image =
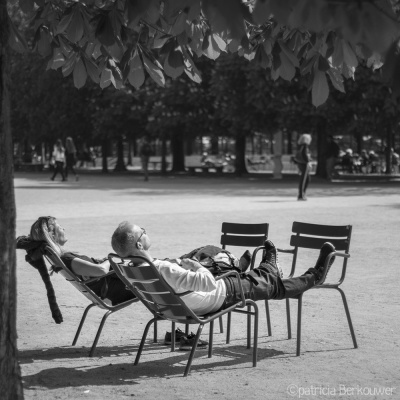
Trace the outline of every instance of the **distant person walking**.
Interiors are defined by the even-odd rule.
[[[68,173],[70,169],[75,176],[76,181],[78,181],[79,177],[74,168],[76,161],[76,154],[77,152],[72,137],[67,137],[66,142],[66,148],[65,153],[66,159],[65,176],[67,180],[68,178]]]
[[[149,161],[152,151],[152,149],[149,141],[147,137],[144,137],[141,145],[140,148],[139,154],[141,159],[143,174],[144,172],[144,180],[147,181],[149,180],[148,167]]]
[[[54,147],[53,153],[53,157],[55,162],[55,167],[53,175],[50,179],[54,181],[54,180],[58,173],[60,173],[62,177],[62,181],[66,181],[66,179],[64,173],[65,154],[65,150],[60,139],[58,139]]]
[[[326,167],[327,179],[331,181],[334,176],[334,167],[339,156],[340,152],[340,150],[339,146],[334,139],[333,136],[329,136],[328,138],[326,156]]]
[[[306,193],[308,186],[310,182],[311,161],[311,157],[309,148],[312,138],[310,134],[305,133],[301,135],[298,141],[298,149],[294,160],[299,168],[300,173],[300,177],[298,193],[298,201],[307,201]]]

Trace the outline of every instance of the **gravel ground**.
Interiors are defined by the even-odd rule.
[[[45,174],[16,173],[15,180],[17,211],[17,235],[27,234],[32,223],[39,215],[55,215],[69,236],[68,248],[92,256],[105,256],[111,251],[110,236],[120,220],[129,220],[145,228],[152,239],[152,255],[156,257],[178,256],[203,244],[219,244],[222,221],[250,223],[266,222],[270,224],[269,238],[279,247],[288,247],[292,221],[332,224],[353,224],[353,234],[347,278],[342,286],[347,296],[359,347],[354,349],[339,294],[314,290],[304,295],[303,308],[302,356],[296,357],[295,329],[291,341],[287,337],[284,302],[270,302],[272,321],[272,337],[267,335],[264,305],[260,303],[259,351],[257,368],[251,366],[251,351],[245,348],[245,316],[233,315],[232,342],[226,346],[223,334],[215,333],[214,357],[208,359],[206,350],[197,351],[189,378],[182,377],[188,353],[180,351],[173,353],[163,343],[164,334],[171,326],[165,322],[159,325],[159,343],[147,342],[139,366],[132,365],[145,324],[151,316],[142,305],[136,304],[109,317],[102,334],[95,357],[89,358],[88,353],[102,315],[101,310],[91,310],[76,347],[70,346],[87,300],[60,276],[54,276],[53,283],[65,323],[56,326],[51,317],[43,284],[37,272],[25,262],[23,252],[18,251],[18,342],[26,399],[122,399],[136,397],[143,399],[253,399],[329,398],[352,399],[400,399],[399,302],[399,213],[400,209],[399,182],[347,182],[327,183],[314,179],[309,190],[309,202],[296,202],[296,179],[286,178],[282,182],[260,177],[243,178],[223,177],[207,179],[203,177],[153,177],[145,183],[139,175],[103,176],[97,173],[82,175],[79,182],[51,182]],[[298,270],[300,274],[316,260],[316,253],[303,252]],[[284,272],[289,273],[290,260],[281,256]],[[296,327],[296,303],[292,301],[292,326]],[[230,249],[239,256],[245,249]],[[333,265],[330,274],[333,278],[337,272]],[[207,341],[208,328],[201,337]]]

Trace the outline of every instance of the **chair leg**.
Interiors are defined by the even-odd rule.
[[[175,350],[176,332],[175,333],[176,327],[176,326],[175,322],[172,322],[171,325],[171,352],[174,352]]]
[[[197,346],[204,324],[200,324],[198,329],[197,332],[194,343],[192,347],[188,361],[188,362],[185,369],[184,376],[185,378],[190,372],[191,366]]]
[[[224,333],[223,324],[223,320],[221,315],[219,318],[220,333]]]
[[[347,318],[348,323],[350,330],[353,342],[354,348],[358,348],[358,347],[354,330],[350,314],[346,298],[345,293],[339,288],[337,288],[341,295]]]
[[[301,322],[302,312],[302,301],[303,295],[301,294],[298,299],[298,310],[297,329],[297,345],[296,356],[300,356],[300,352],[301,334],[301,326],[302,320]]]
[[[256,367],[257,365],[258,344],[258,328],[259,312],[258,307],[256,303],[253,304],[254,312],[254,339],[253,358],[253,367]]]
[[[73,341],[71,346],[75,346],[80,334],[82,328],[89,310],[96,305],[93,303],[89,305],[88,305],[85,310],[83,314],[78,328]]]
[[[134,365],[137,365],[139,361],[141,355],[145,342],[149,329],[152,323],[157,321],[159,319],[156,317],[152,319],[146,324],[146,325],[142,338],[137,354],[134,363]]]
[[[210,322],[209,335],[209,343],[208,354],[208,358],[210,358],[212,357],[213,345],[213,341],[214,325],[214,321],[212,321]]]
[[[158,337],[158,330],[157,319],[154,324],[154,333],[153,342],[156,343],[158,342],[157,335]]]
[[[111,313],[112,315],[113,311],[108,310],[104,315],[102,319],[99,327],[94,341],[89,354],[89,357],[92,357],[96,348],[98,341],[102,331],[104,325],[106,320]]]
[[[189,324],[185,324],[185,335],[188,336],[189,334]]]
[[[251,348],[251,316],[249,313],[247,316],[247,349]],[[251,308],[250,304],[247,308],[247,311],[250,312],[251,312]]]
[[[271,321],[270,315],[269,304],[268,300],[265,300],[265,306],[266,314],[267,324],[268,336],[272,336]]]
[[[230,342],[231,323],[231,318],[232,314],[230,311],[227,315],[227,332],[226,343],[229,344]]]
[[[292,339],[291,328],[291,321],[290,304],[289,299],[286,299],[286,305],[287,323],[288,335],[288,339]]]

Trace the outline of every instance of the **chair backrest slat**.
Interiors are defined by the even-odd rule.
[[[139,256],[122,258],[114,254],[110,254],[109,259],[114,270],[122,281],[127,285],[150,311],[162,318],[178,322],[185,322],[189,319],[196,318],[195,314],[190,310],[179,296],[175,294],[171,288],[165,281],[154,264],[151,261]]]
[[[252,247],[257,247],[263,245],[265,241],[265,239],[263,236],[255,237],[238,236],[226,235],[222,235],[221,238],[221,244],[224,246],[231,246]]]
[[[269,225],[268,223],[253,224],[249,224],[233,223],[223,222],[221,230],[222,230],[221,240],[220,242],[225,250],[226,245],[227,246],[254,247],[262,246],[267,238]]]
[[[299,233],[304,235],[308,235],[334,238],[335,237],[348,237],[351,232],[351,226],[349,225],[344,226],[324,225],[312,224],[297,222],[293,222],[292,229],[292,233]]]
[[[290,244],[291,246],[312,249],[320,249],[324,243],[328,241],[333,244],[338,251],[347,251],[349,247],[349,240],[345,239],[334,239],[330,238],[329,240],[326,238],[302,236],[292,235],[291,237]]]
[[[243,235],[262,235],[268,233],[268,223],[252,224],[233,223],[223,222],[222,225],[222,232],[225,233]]]

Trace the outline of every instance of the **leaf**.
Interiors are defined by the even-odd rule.
[[[34,0],[19,0],[19,5],[21,9],[24,13],[30,13],[34,8]]]
[[[341,39],[337,38],[336,39],[334,43],[334,50],[332,56],[332,65],[336,67],[340,67],[343,63],[344,59],[343,45],[343,41]]]
[[[314,66],[318,59],[318,55],[316,53],[314,56],[307,60],[302,64],[300,69],[301,75],[305,75],[309,73],[313,70]]]
[[[75,6],[72,15],[71,21],[66,30],[66,34],[68,38],[71,42],[76,43],[82,38],[84,31],[84,24],[83,19],[78,6]]]
[[[213,38],[220,50],[225,52],[226,50],[227,45],[225,41],[218,35],[214,33],[212,36]]]
[[[186,59],[185,60],[185,70],[184,70],[187,76],[193,81],[197,83],[201,83],[201,74],[194,63],[188,52],[183,49],[184,54]]]
[[[62,67],[62,72],[64,77],[68,76],[69,75],[73,72],[77,58],[75,53],[71,53],[71,55],[70,56]]]
[[[59,49],[54,49],[50,68],[55,70],[61,67],[65,64],[65,58],[60,49],[58,48]]]
[[[80,58],[76,64],[74,69],[73,74],[74,83],[75,87],[79,89],[85,85],[87,77],[87,74],[85,66],[81,58]]]
[[[97,66],[91,61],[89,59],[85,58],[84,60],[87,72],[92,81],[98,84],[100,80],[99,77],[99,70]]]
[[[220,50],[210,31],[208,31],[204,38],[202,46],[203,54],[207,57],[213,60],[214,60],[218,58],[220,54]]]
[[[161,68],[160,68],[154,64],[142,53],[143,62],[146,69],[152,79],[159,85],[163,87],[164,87],[165,83],[165,78]]]
[[[285,55],[295,67],[299,67],[299,61],[298,59],[292,51],[287,47],[283,41],[284,40],[278,40],[279,46],[280,46],[282,51]]]
[[[323,72],[327,72],[330,68],[329,62],[326,59],[326,58],[321,55],[319,55],[318,60],[318,69]]]
[[[284,79],[288,81],[290,81],[294,78],[296,70],[291,60],[287,57],[286,53],[282,52],[281,51],[280,56],[281,64],[279,68],[279,75]]]
[[[336,69],[332,69],[332,68],[328,70],[328,74],[332,83],[335,88],[336,89],[343,93],[345,93],[344,85],[343,83],[343,79],[340,73]]]
[[[183,11],[177,16],[177,17],[173,26],[172,25],[171,35],[176,36],[180,35],[181,33],[185,31],[187,18],[187,13]]]
[[[66,30],[69,26],[71,22],[73,16],[72,12],[69,12],[63,16],[60,21],[57,25],[55,34],[57,35],[65,32]]]
[[[327,82],[326,75],[325,73],[318,70],[316,70],[314,76],[312,88],[312,102],[315,107],[317,107],[321,105],[326,102],[327,99],[329,94],[329,87]]]
[[[210,25],[213,32],[219,33],[229,31],[231,38],[241,39],[245,34],[245,25],[241,3],[240,1],[224,0],[202,0],[201,4],[203,12]]]
[[[178,50],[172,50],[166,58],[164,64],[164,72],[169,76],[174,79],[175,79],[181,75],[184,71],[184,62],[182,52]]]
[[[107,46],[111,46],[115,43],[115,39],[114,32],[111,22],[108,16],[109,15],[104,15],[99,18],[99,21],[97,25],[95,34],[97,39],[104,45]]]
[[[142,61],[141,62],[140,56],[137,50],[136,50],[132,58],[129,63],[129,70],[128,79],[129,83],[137,89],[141,87],[145,80],[145,75],[144,73]]]
[[[103,89],[109,86],[114,80],[112,73],[112,71],[108,68],[104,68],[101,74],[100,85],[101,88]]]
[[[41,29],[40,34],[40,38],[38,42],[38,51],[40,55],[44,57],[48,56],[51,52],[51,46],[50,44],[51,38],[48,32],[43,29]]]
[[[9,21],[10,33],[8,40],[8,43],[11,48],[15,51],[19,53],[24,53],[26,52],[28,48],[26,42],[24,38],[20,33],[11,20]]]
[[[343,44],[343,55],[344,61],[347,65],[347,66],[356,68],[358,65],[358,61],[356,55],[350,46],[347,42],[343,40],[342,42]]]

